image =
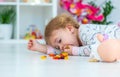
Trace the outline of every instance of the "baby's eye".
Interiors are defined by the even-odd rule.
[[[57,42],[60,43],[61,43],[61,39]]]
[[[55,47],[57,49],[61,49],[59,47]]]

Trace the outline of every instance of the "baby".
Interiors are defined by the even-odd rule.
[[[105,42],[108,40],[110,42],[109,40],[112,40],[114,42],[113,40],[115,40],[119,41],[120,37],[120,30],[119,26],[115,25],[110,25],[106,26],[100,25],[95,25],[91,24],[83,25],[80,26],[70,15],[64,14],[62,14],[57,16],[50,21],[46,27],[45,32],[45,38],[46,44],[42,44],[38,43],[36,40],[30,40],[28,43],[28,49],[34,51],[39,51],[43,53],[48,54],[52,53],[56,54],[58,51],[55,50],[58,49],[61,51],[68,52],[69,55],[86,56],[91,56],[99,60],[105,61],[107,62],[111,62],[117,60],[120,55],[120,54],[119,54],[113,58],[111,58],[113,51],[108,51],[107,45],[110,45],[108,46],[109,48],[111,43]],[[116,42],[119,44],[114,43],[111,48],[114,47],[115,44],[119,46],[118,48],[120,47],[120,42]],[[112,50],[117,49],[117,53],[116,51],[117,54],[119,49],[120,51],[120,49],[115,48]],[[68,48],[66,50],[66,47],[70,47]]]

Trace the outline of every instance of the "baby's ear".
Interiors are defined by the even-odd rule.
[[[67,25],[66,28],[67,29],[71,32],[73,33],[74,31],[74,27],[70,25]]]
[[[104,40],[104,36],[101,34],[97,34],[97,39],[101,42],[105,41]]]

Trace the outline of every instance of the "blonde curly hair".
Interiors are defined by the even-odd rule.
[[[78,22],[73,19],[72,16],[65,13],[62,14],[57,16],[50,21],[46,26],[45,31],[45,35],[44,33],[45,37],[46,44],[49,44],[50,35],[51,36],[53,31],[61,28],[64,28],[68,25],[70,25],[78,29],[79,27],[79,26]]]

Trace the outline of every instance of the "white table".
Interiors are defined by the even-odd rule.
[[[49,57],[45,60],[41,60],[40,57],[40,56],[44,54],[36,52],[32,52],[28,50],[27,49],[26,44],[0,44],[0,77],[120,77],[120,64],[119,62],[111,63],[105,63],[97,62],[99,63],[88,62],[88,58],[87,57],[71,56],[70,55],[69,60],[54,60]]]

